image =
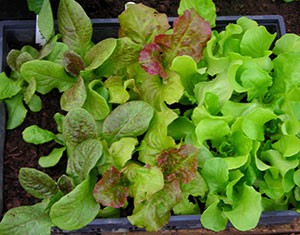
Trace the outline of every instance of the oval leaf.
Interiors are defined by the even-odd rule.
[[[90,49],[87,53],[85,57],[85,59],[89,65],[87,68],[88,70],[92,70],[97,68],[103,64],[111,55],[114,51],[116,47],[117,43],[117,39],[112,38],[108,38],[108,39],[103,40],[98,43]]]
[[[76,81],[76,80],[65,72],[64,67],[58,64],[54,63],[50,61],[40,60],[32,60],[22,65],[21,70],[21,74],[28,83],[33,77],[36,81],[36,90],[42,94],[46,94],[56,87],[60,92],[64,91],[71,87]]]
[[[36,145],[46,143],[54,139],[55,139],[55,134],[50,131],[46,130],[41,128],[36,125],[33,125],[28,127],[23,131],[22,136],[23,134],[23,139],[28,143],[32,143]]]
[[[64,196],[57,202],[52,206],[50,213],[50,217],[53,223],[61,229],[68,230],[74,230],[79,229],[83,227],[92,221],[97,215],[99,211],[100,207],[98,203],[94,199],[92,194],[92,190],[91,186],[93,185],[88,178],[80,184],[72,191],[68,194]]]
[[[95,166],[97,162],[100,158],[102,154],[102,146],[101,142],[95,139],[88,139],[77,146],[73,154],[69,157],[68,164],[67,173],[71,176],[72,176],[76,183],[77,184],[81,183],[81,182],[87,178],[90,172]]]
[[[141,101],[130,101],[130,102],[123,104],[119,106],[111,112],[105,120],[103,124],[103,133],[106,138],[111,139],[119,139],[122,137],[134,137],[138,136],[142,134],[147,130],[154,113],[152,106],[145,102]]]
[[[64,43],[68,45],[70,49],[81,55],[83,55],[89,44],[92,36],[92,26],[91,21],[83,9],[76,1],[72,0],[61,0],[59,4],[57,16],[59,32],[62,34],[62,39]]]
[[[48,198],[55,195],[57,193],[58,189],[56,184],[54,180],[49,176],[47,174],[32,168],[21,168],[19,172],[19,179],[20,183],[25,190],[32,195],[37,198],[42,198],[40,199]]]
[[[88,139],[92,139],[97,137],[97,126],[94,119],[93,118],[90,113],[89,113],[85,110],[81,108],[77,108],[70,111],[66,116],[64,120],[63,127],[63,135],[66,141],[67,141],[74,144],[78,144]]]
[[[86,99],[87,94],[86,91],[83,79],[79,75],[77,82],[70,88],[65,92],[62,95],[60,101],[61,108],[66,111],[69,111],[74,108],[82,107]]]
[[[49,217],[48,212],[47,214],[44,207],[41,203],[31,206],[27,206],[17,207],[9,210],[4,216],[0,224],[0,234],[3,235],[24,234],[28,234],[51,235],[51,229],[52,223]]]

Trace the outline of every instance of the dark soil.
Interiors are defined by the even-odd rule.
[[[28,113],[26,121],[23,125],[14,130],[6,132],[6,140],[4,156],[4,211],[17,206],[35,203],[35,200],[26,193],[20,185],[18,181],[18,172],[20,167],[35,167],[41,170],[37,163],[40,156],[47,155],[56,144],[53,143],[36,146],[25,143],[22,139],[22,132],[25,127],[35,124],[41,127],[56,132],[55,125],[52,118],[55,113],[59,111],[59,95],[56,90],[46,96],[42,97],[44,106],[43,110],[38,113]],[[285,21],[287,32],[295,33],[300,35],[300,2],[285,3],[283,0],[243,0],[215,0],[217,8],[217,13],[219,16],[234,15],[266,15],[275,14],[282,15]],[[86,11],[90,18],[115,18],[123,11],[125,2],[124,0],[117,1],[113,0],[77,0]],[[6,0],[0,0],[1,11],[0,16],[0,20],[9,19],[34,19],[34,14],[27,12],[26,0],[17,0],[13,2]],[[134,1],[141,2],[162,12],[167,13],[168,16],[176,16],[179,0],[165,0],[161,1],[155,0],[150,0],[146,1]],[[294,234],[300,231],[300,229],[296,222],[284,226],[264,227],[247,234]],[[65,160],[62,160],[59,167],[54,170],[52,169],[43,170],[55,178],[64,172]],[[57,6],[57,0],[52,1],[54,11]],[[225,231],[224,234],[237,234],[232,231]],[[196,234],[206,234],[203,229]],[[174,234],[192,234],[191,233],[180,233],[171,233]],[[167,232],[163,234],[172,234]]]

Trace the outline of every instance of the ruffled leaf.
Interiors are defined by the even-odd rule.
[[[167,180],[174,175],[180,180],[181,180],[185,183],[189,182],[196,177],[197,169],[198,164],[197,159],[198,150],[194,147],[190,145],[183,145],[177,149],[175,148],[164,151],[157,157],[158,165],[162,170]]]
[[[164,188],[153,195],[153,197],[138,204],[135,207],[132,215],[128,217],[129,221],[134,225],[141,227],[146,228],[147,231],[157,231],[160,229],[168,222],[171,215],[171,209],[181,200],[181,196],[180,185],[178,181],[175,180],[166,184],[165,184]]]
[[[170,26],[169,25],[167,15],[159,13],[154,9],[149,7],[142,4],[132,4],[128,6],[127,10],[122,13],[119,17],[120,27],[119,33],[119,37],[128,37],[132,39],[135,43],[143,44],[150,43],[157,34],[165,33]]]
[[[113,166],[103,174],[102,177],[97,183],[94,188],[93,195],[95,199],[98,203],[100,203],[105,206],[110,206],[114,208],[119,208],[124,206],[127,200],[128,195],[129,193],[129,189],[125,186],[124,185],[121,178],[121,173]]]

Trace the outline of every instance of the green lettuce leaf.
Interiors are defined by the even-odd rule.
[[[229,179],[229,173],[228,166],[226,162],[223,158],[212,158],[210,159],[209,159],[205,162],[201,171],[201,173],[205,180],[208,186],[210,194],[211,193],[215,193],[223,190],[225,187]]]
[[[21,168],[19,172],[19,179],[20,183],[25,190],[32,195],[37,198],[42,198],[40,199],[48,198],[53,196],[58,192],[58,188],[56,183],[50,176],[45,173],[44,173],[33,168]]]
[[[167,130],[168,126],[177,116],[171,109],[166,109],[161,112],[155,112],[153,119],[144,138],[143,139],[139,148],[139,160],[143,162],[152,166],[157,165],[157,155],[161,153],[163,150],[175,147],[175,142],[173,138],[167,135]]]
[[[50,217],[54,225],[55,225],[61,229],[68,230],[74,230],[79,229],[83,227],[92,221],[97,215],[99,211],[100,207],[93,197],[92,190],[93,184],[93,180],[89,177],[74,188],[74,190],[64,196],[51,207],[50,213]]]
[[[120,170],[121,169],[125,166],[126,162],[130,160],[131,159],[135,149],[135,147],[138,143],[137,139],[128,137],[124,137],[117,141],[112,143],[109,149],[110,155],[114,164],[115,167]]]
[[[71,87],[76,81],[76,80],[65,72],[64,67],[58,64],[43,60],[33,60],[23,64],[20,71],[25,80],[28,82],[33,78],[36,80],[36,90],[42,94],[46,94],[56,87],[61,92],[65,91]]]
[[[32,143],[36,145],[37,145],[49,142],[55,139],[56,137],[54,133],[52,132],[41,128],[36,125],[33,125],[28,127],[22,132],[23,138],[27,143]]]
[[[225,229],[228,221],[227,217],[224,214],[221,207],[219,205],[220,201],[218,200],[217,200],[214,202],[206,208],[202,215],[201,214],[200,220],[204,227],[212,230],[216,232],[220,231]]]
[[[119,32],[119,37],[128,37],[132,39],[136,43],[144,45],[144,44],[149,43],[153,40],[156,35],[166,32],[170,26],[169,25],[167,16],[165,14],[159,13],[154,9],[146,6],[142,4],[130,4],[127,9],[121,14],[119,16],[120,27]]]
[[[274,66],[274,85],[272,88],[273,94],[277,97],[283,96],[281,95],[285,93],[286,93],[295,86],[298,87],[300,86],[300,82],[298,78],[300,73],[300,52],[287,52],[289,53],[284,53],[280,54],[273,60]],[[290,61],[287,64],[286,61]]]
[[[87,51],[86,55],[85,56],[85,60],[89,66],[85,69],[89,70],[93,70],[98,68],[99,67],[111,56],[115,49],[117,45],[117,39],[112,38],[108,38],[99,42]]]
[[[162,171],[158,167],[154,166],[153,167],[147,166],[141,166],[134,163],[129,163],[123,171],[124,174],[129,181],[129,195],[133,197],[135,205],[139,204],[143,201],[151,199],[154,194],[159,191],[163,189],[164,185],[164,177]]]
[[[191,10],[192,8],[195,9],[198,14],[205,19],[210,22],[211,27],[214,28],[216,25],[216,8],[214,2],[211,0],[181,0],[179,4],[178,13],[178,15],[182,15],[183,14],[185,10]]]
[[[240,190],[235,197],[232,207],[232,211],[225,211],[223,212],[229,219],[233,226],[239,230],[244,231],[249,230],[256,227],[260,218],[262,211],[261,198],[261,194],[258,192],[251,186],[245,184],[238,190]]]
[[[187,92],[190,94],[194,94],[194,85],[201,81],[206,80],[207,76],[197,69],[197,65],[195,61],[192,57],[185,55],[181,56],[177,56],[172,62],[170,69],[178,73],[180,76],[182,84]]]
[[[273,53],[276,55],[287,52],[300,52],[300,36],[292,33],[288,33],[286,34],[285,34],[277,40],[273,49]]]
[[[51,233],[52,222],[51,221],[48,214],[45,209],[44,203],[39,203],[32,206],[23,206],[14,208],[9,210],[4,216],[0,224],[0,233],[4,235],[21,234],[31,234],[50,235]]]
[[[91,21],[81,6],[74,0],[60,0],[57,14],[58,26],[59,31],[62,36],[63,42],[68,45],[69,48],[74,51],[80,55],[84,55],[90,43],[92,35],[92,25]]]
[[[182,96],[184,92],[184,88],[181,82],[181,79],[179,75],[171,71],[168,75],[168,80],[162,81],[159,76],[142,77],[145,78],[142,82],[140,89],[142,99],[151,105],[159,111],[163,109],[164,103],[171,104],[178,102]]]
[[[21,83],[18,81],[16,81],[7,77],[7,75],[3,72],[1,73],[0,74],[0,81],[1,85],[0,90],[0,100],[10,98],[18,94],[21,90]]]
[[[104,121],[103,126],[103,134],[108,140],[112,141],[117,140],[123,137],[135,137],[140,135],[144,133],[148,128],[151,120],[153,116],[153,109],[150,105],[145,102],[141,101],[131,101],[124,104],[120,105],[111,112]]]
[[[46,168],[55,166],[60,160],[63,155],[63,154],[66,149],[67,148],[64,147],[60,148],[55,148],[46,156],[44,156],[40,157],[38,162],[41,167]]]
[[[68,175],[72,177],[76,185],[81,183],[82,182],[86,179],[87,179],[92,169],[93,169],[100,158],[102,154],[102,145],[100,141],[95,139],[88,139],[82,142],[83,143],[78,144],[73,153],[68,159],[68,163],[66,173],[67,171]]]
[[[46,40],[47,41],[49,41],[54,35],[55,34],[54,29],[54,22],[52,10],[51,5],[49,0],[44,0],[39,13],[38,14],[38,26],[41,33]]]
[[[27,114],[27,110],[24,105],[23,100],[23,95],[21,94],[17,94],[17,95],[13,97],[10,99],[5,99],[5,103],[7,110],[8,115],[8,119],[6,124],[6,128],[9,130],[13,129],[17,127],[23,123]]]
[[[136,205],[131,216],[127,216],[129,220],[133,225],[144,228],[148,231],[157,231],[160,229],[168,222],[171,215],[171,209],[180,201],[181,197],[180,184],[175,180],[165,184],[164,188],[153,195],[153,197],[140,203]]]
[[[83,108],[87,110],[88,112],[92,114],[93,118],[96,120],[103,120],[110,112],[110,108],[107,102],[108,98],[108,93],[107,89],[103,86],[103,83],[99,80],[94,80],[88,84],[87,94]]]
[[[84,83],[83,79],[79,76],[76,83],[73,85],[61,95],[60,104],[62,109],[66,111],[70,111],[71,109],[76,108],[82,107],[85,102],[87,94]]]
[[[80,108],[76,108],[78,109],[74,109],[70,110],[64,119],[63,124],[63,135],[66,141],[70,143],[71,144],[78,144],[86,140],[91,139],[95,139],[97,136],[97,126],[95,121],[91,115],[91,114],[86,111],[87,110]]]

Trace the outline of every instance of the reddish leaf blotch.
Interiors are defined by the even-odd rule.
[[[119,208],[124,206],[127,199],[129,193],[129,189],[126,186],[122,185],[121,178],[121,174],[116,168],[112,166],[109,170],[105,171],[101,178],[97,183],[94,188],[93,193],[93,195],[96,201],[104,206],[110,206],[114,208]]]

